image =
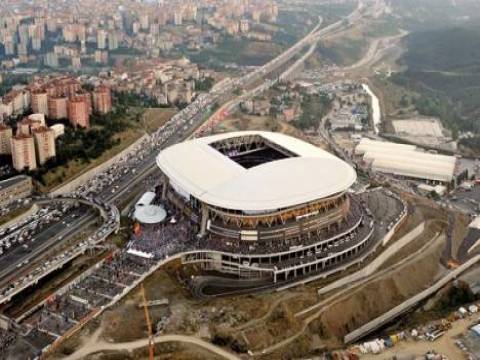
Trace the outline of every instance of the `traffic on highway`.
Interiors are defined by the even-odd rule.
[[[118,228],[120,215],[115,204],[123,203],[136,192],[141,191],[142,183],[156,170],[155,161],[158,152],[164,148],[187,138],[200,129],[202,125],[210,119],[218,107],[223,104],[230,111],[246,98],[263,92],[279,80],[279,76],[274,79],[268,78],[271,74],[299,54],[310,49],[310,45],[325,36],[349,26],[349,22],[361,15],[362,1],[346,21],[342,20],[321,29],[323,19],[319,19],[318,25],[309,33],[286,51],[271,61],[239,78],[228,81],[216,87],[209,94],[201,94],[188,106],[179,112],[153,133],[148,136],[107,169],[96,174],[65,197],[84,201],[86,205],[95,207],[109,216],[104,218],[104,224],[86,241],[79,241],[68,243],[70,239],[95,222],[99,213],[90,208],[81,210],[70,207],[60,209],[61,217],[58,209],[47,207],[41,213],[37,212],[30,221],[33,231],[21,231],[22,235],[30,241],[29,251],[24,251],[24,240],[10,241],[10,229],[0,236],[0,244],[15,246],[10,257],[3,263],[0,257],[0,264],[4,270],[22,268],[23,272],[17,273],[12,283],[12,271],[0,273],[1,303],[10,300],[13,295],[85,251],[88,247],[99,243]],[[239,96],[232,95],[237,91],[249,89],[253,85],[252,89]],[[62,244],[70,245],[59,254],[57,249]],[[39,266],[33,266],[30,262],[34,257]]]
[[[32,202],[39,205],[46,204],[46,206],[24,220],[24,225],[1,230],[8,234],[0,240],[0,242],[11,240],[7,244],[10,250],[4,257],[0,256],[0,264],[4,265],[0,274],[0,304],[7,302],[15,295],[27,287],[37,282],[41,278],[59,268],[87,250],[91,246],[97,245],[110,235],[118,230],[120,222],[120,214],[115,206],[90,197],[58,196],[54,198],[32,198]],[[72,226],[71,221],[82,216],[81,214],[90,213],[76,226],[83,226],[85,221],[94,221],[98,216],[97,211],[103,219],[103,224],[84,240],[68,244],[69,246],[61,249],[57,246],[65,239],[77,234],[77,228]],[[62,218],[61,214],[73,209],[68,216]],[[50,253],[53,247],[56,250],[54,254]],[[26,269],[30,262],[32,266]],[[42,256],[46,254],[50,256]]]

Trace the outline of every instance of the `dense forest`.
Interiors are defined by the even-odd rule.
[[[390,4],[394,11],[393,12],[399,20],[401,27],[410,31],[422,31],[468,24],[478,24],[480,17],[480,2],[477,0],[458,0],[454,1],[450,0],[390,0]]]
[[[403,59],[410,70],[430,71],[428,70],[466,73],[473,72],[480,72],[480,26],[466,28],[456,27],[438,30],[418,32],[413,33],[407,37],[407,43],[408,51]]]
[[[455,132],[462,131],[473,131],[480,134],[480,124],[477,120],[480,115],[480,26],[456,27],[427,31],[413,32],[406,38],[406,45],[408,50],[401,61],[409,70],[394,75],[391,80],[422,95],[414,102],[417,109],[421,114],[440,117],[446,126]]]

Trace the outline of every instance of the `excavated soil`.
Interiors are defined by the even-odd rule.
[[[315,332],[315,328],[321,328],[325,335],[336,338],[340,342],[343,336],[404,301],[406,299],[416,294],[433,282],[440,270],[439,261],[443,246],[437,246],[425,252],[425,257],[400,269],[396,272],[354,290],[345,297],[333,304],[328,306],[318,320],[311,324],[311,330]]]

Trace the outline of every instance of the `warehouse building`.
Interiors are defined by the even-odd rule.
[[[355,149],[355,154],[362,157],[365,164],[370,167],[373,171],[392,174],[398,176],[426,181],[435,183],[448,184],[452,183],[455,179],[457,160],[454,156],[449,156],[424,152],[414,145],[402,144],[371,140],[363,137]]]

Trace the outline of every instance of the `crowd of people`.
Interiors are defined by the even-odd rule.
[[[104,302],[94,301],[100,297],[98,289],[104,290],[103,298],[108,298],[124,288],[122,285],[129,285],[152,266],[155,260],[129,255],[125,249],[111,261],[105,261],[100,267],[80,281],[72,285],[71,289],[53,299],[39,312],[33,314],[25,322],[30,334],[38,332],[61,334],[87,314],[92,307]],[[105,170],[95,175],[72,192],[71,196],[105,199],[119,187],[126,174],[134,174],[136,170],[152,163],[158,151],[181,136],[203,119],[204,115],[214,108],[217,99],[234,89],[242,86],[258,77],[263,77],[268,68],[276,63],[269,63],[264,68],[242,78],[237,79],[217,93],[201,94],[188,106],[175,115],[156,131],[144,139]],[[161,258],[190,247],[200,246],[188,219],[180,219],[161,226],[145,230],[141,238],[133,240],[134,246],[145,252],[153,252],[156,258]],[[96,238],[101,239],[113,222],[108,221],[95,233]],[[52,261],[61,261],[78,249],[73,249],[54,257]],[[0,352],[3,353],[4,345],[10,342],[9,337],[0,333]],[[38,275],[42,269],[35,269],[31,276]],[[288,51],[284,56],[291,56]]]
[[[351,204],[349,212],[345,218],[338,224],[333,224],[328,227],[319,228],[318,231],[306,233],[300,236],[288,237],[283,238],[279,237],[271,239],[265,239],[259,238],[256,242],[248,241],[239,241],[239,239],[233,239],[229,240],[224,237],[212,235],[206,238],[199,246],[205,247],[203,248],[243,254],[265,254],[288,251],[293,248],[300,246],[305,247],[331,238],[340,233],[347,231],[353,227],[361,220],[364,214],[364,206],[356,198],[351,198]]]
[[[6,354],[7,350],[10,346],[10,345],[14,343],[16,336],[15,332],[7,330],[1,329],[0,327],[0,354]]]
[[[125,174],[130,173],[152,159],[152,155],[156,155],[161,148],[166,145],[173,135],[194,125],[195,122],[201,120],[206,108],[213,104],[214,98],[208,94],[202,94],[197,97],[195,101],[175,115],[150,136],[145,138],[142,142],[135,147],[104,171],[100,172],[83,184],[70,194],[75,197],[93,199],[98,201],[104,195],[110,193],[111,188],[114,192],[116,182],[120,181]],[[92,237],[93,242],[102,240],[116,224],[112,221],[108,220],[102,226]],[[3,296],[8,296],[11,292],[15,291],[16,285],[12,285],[0,290]],[[33,270],[34,276],[38,276],[45,272],[45,268],[41,267]],[[29,278],[22,278],[15,282],[20,286]],[[53,212],[48,212],[45,216],[54,216]],[[6,240],[5,245],[5,251],[7,248],[10,243]],[[0,252],[4,248],[0,245]]]
[[[186,249],[191,242],[190,240],[192,237],[191,224],[185,219],[176,220],[176,219],[173,215],[164,223],[153,225],[144,225],[142,228],[141,233],[137,235],[133,235],[129,247],[138,251],[151,254],[157,259],[163,259],[168,256]]]
[[[140,234],[133,235],[129,245],[133,249],[153,255],[157,258],[162,258],[183,250],[215,250],[238,254],[265,254],[287,252],[300,247],[309,247],[324,255],[334,251],[339,251],[339,246],[343,248],[352,243],[354,239],[359,239],[365,231],[358,231],[356,226],[365,227],[367,232],[371,227],[374,217],[380,219],[381,223],[390,224],[401,215],[402,204],[400,200],[391,195],[385,194],[366,194],[359,196],[350,196],[350,210],[341,222],[320,229],[316,232],[305,233],[301,236],[287,238],[261,239],[254,241],[242,241],[238,239],[230,239],[212,234],[200,239],[196,236],[194,223],[176,213],[160,224],[143,226]],[[348,239],[338,237],[337,234],[347,233]],[[167,206],[169,204],[161,204],[168,209],[168,214],[175,211]],[[370,206],[374,209],[373,213],[369,210]]]

